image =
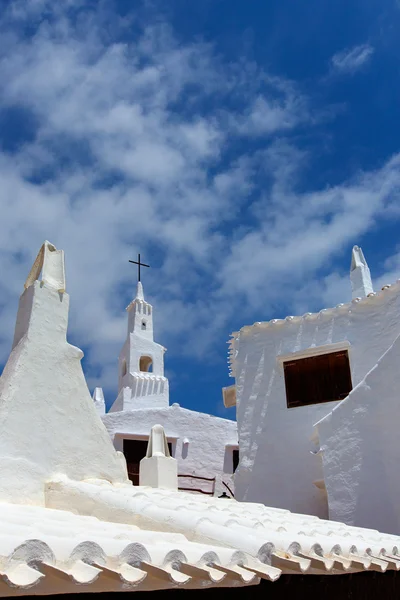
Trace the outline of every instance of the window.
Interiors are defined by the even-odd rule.
[[[146,322],[144,319],[141,324],[141,328],[142,330],[146,330]]]
[[[153,364],[152,359],[150,356],[142,356],[140,359],[139,368],[141,372],[152,372],[152,368]]]
[[[127,371],[127,364],[125,359],[124,359],[121,364],[121,377],[124,377],[126,375]]]
[[[233,449],[232,456],[233,465],[233,469],[232,472],[235,473],[239,463],[239,449]]]
[[[125,439],[123,441],[123,453],[124,453],[127,465],[128,476],[134,485],[139,485],[139,467],[141,459],[145,457],[147,451],[148,439],[143,440]],[[172,446],[171,442],[168,442],[168,447],[172,457]]]
[[[288,408],[340,400],[346,397],[352,389],[352,384],[348,353],[347,350],[284,362],[284,371],[287,402]]]

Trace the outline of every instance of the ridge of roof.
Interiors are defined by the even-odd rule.
[[[388,291],[400,293],[400,279],[397,279],[395,283],[382,286],[381,290],[377,292],[372,292],[363,298],[357,297],[346,303],[340,303],[334,307],[328,308],[324,308],[317,312],[308,312],[300,316],[287,316],[281,319],[272,319],[268,321],[255,322],[251,325],[246,325],[240,328],[240,330],[230,334],[230,338],[227,342],[228,346],[228,356],[229,376],[234,377],[234,363],[236,356],[235,344],[241,334],[245,334],[258,327],[266,328],[272,326],[284,325],[287,322],[295,323],[307,319],[317,318],[321,316],[337,314],[338,312],[348,310],[355,304],[366,305],[377,299],[382,299]]]

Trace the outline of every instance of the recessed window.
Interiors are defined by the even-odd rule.
[[[142,321],[141,328],[142,330],[146,330],[146,321]]]
[[[345,398],[352,389],[351,373],[348,354],[346,350],[284,362],[284,370],[287,404],[288,408],[341,400]]]

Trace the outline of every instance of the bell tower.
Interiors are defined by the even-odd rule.
[[[109,412],[129,411],[139,408],[163,408],[169,406],[169,387],[168,380],[164,376],[164,354],[166,349],[154,341],[153,332],[153,307],[144,299],[143,286],[139,279],[135,297],[126,309],[128,313],[128,325],[127,338],[120,352],[118,370],[118,396]]]

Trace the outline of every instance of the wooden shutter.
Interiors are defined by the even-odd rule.
[[[333,399],[342,399],[346,397],[352,388],[351,374],[347,350],[342,352],[338,352],[328,355],[330,359],[330,370],[332,381],[333,395]]]
[[[300,383],[300,372],[298,363],[301,361],[292,361],[284,363],[285,386],[286,390],[287,402],[287,406],[290,407],[298,406],[302,404],[301,399],[301,395],[302,389]]]
[[[343,399],[348,395],[352,388],[351,374],[347,350],[290,361],[284,363],[284,370],[287,404],[289,408],[303,405],[314,404]]]

